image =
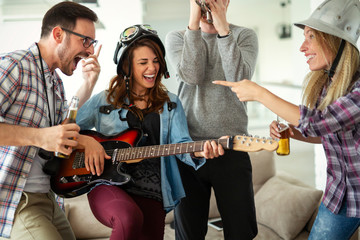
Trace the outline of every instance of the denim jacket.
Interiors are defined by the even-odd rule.
[[[106,91],[102,91],[91,98],[79,109],[76,120],[77,124],[81,127],[81,130],[90,130],[94,128],[103,135],[110,136],[115,135],[129,128],[127,121],[125,120],[120,120],[120,117],[126,119],[126,117],[128,110],[124,109],[116,109],[108,113],[102,113],[99,111],[99,107],[110,104],[106,101]],[[161,186],[164,208],[166,212],[171,211],[179,202],[181,198],[185,197],[185,192],[182,183],[175,156],[183,162],[197,169],[205,163],[205,159],[191,158],[189,153],[183,154],[161,157]],[[187,120],[181,103],[177,96],[169,92],[167,93],[170,98],[170,101],[176,103],[176,107],[169,111],[168,107],[168,103],[164,103],[163,111],[160,115],[160,145],[188,142],[192,141],[188,131]]]

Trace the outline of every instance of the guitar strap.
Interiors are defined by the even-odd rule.
[[[116,109],[113,105],[109,104],[111,105],[104,105],[99,107],[99,112],[104,114],[108,114],[107,115],[111,113],[112,111]]]
[[[171,110],[176,108],[177,106],[176,102],[174,102],[168,101],[168,109],[169,113]]]
[[[117,110],[116,109],[113,105],[109,104],[110,105],[104,105],[99,107],[99,112],[103,114],[107,114],[107,115],[111,113],[113,110]],[[171,110],[176,108],[177,106],[176,102],[168,101],[168,111],[170,112]],[[127,120],[125,119],[124,119],[120,117],[122,121]]]

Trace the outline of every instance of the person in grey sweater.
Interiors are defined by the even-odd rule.
[[[223,80],[237,82],[243,79],[251,79],[254,73],[258,51],[258,42],[256,34],[253,30],[228,23],[226,17],[227,8],[231,0],[208,0],[204,1],[190,0],[190,14],[189,25],[185,30],[168,32],[165,42],[169,62],[176,71],[176,77],[179,82],[178,94],[183,105],[187,118],[190,134],[193,140],[215,139],[225,135],[248,134],[247,129],[248,121],[246,103],[238,101],[236,96],[229,88],[225,88],[212,84],[213,80]],[[257,234],[257,229],[252,181],[252,168],[248,153],[239,151],[227,150],[224,155],[218,158],[207,160],[206,164],[196,171],[179,162],[179,166],[187,198],[184,198],[175,210],[175,223],[176,239],[204,239],[207,231],[207,224],[211,187],[214,189],[219,211],[223,222],[225,239],[253,239]],[[206,13],[202,9],[210,9],[212,19],[206,18]]]

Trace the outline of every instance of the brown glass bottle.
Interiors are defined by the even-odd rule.
[[[276,152],[277,154],[281,156],[285,156],[290,154],[290,129],[288,125],[280,124],[280,130],[279,132],[281,136],[278,143],[279,143],[279,146]]]
[[[63,122],[63,124],[74,123],[76,123],[76,117],[78,109],[79,99],[77,96],[73,96],[68,110],[66,119]],[[69,158],[69,156],[61,153],[60,152],[56,152],[54,153],[56,157],[65,158]]]

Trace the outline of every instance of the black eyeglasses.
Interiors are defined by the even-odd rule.
[[[85,48],[89,48],[92,44],[95,47],[98,41],[91,38],[87,36],[85,36],[83,35],[72,31],[64,28],[61,28],[65,31],[80,37],[83,38],[83,45]]]

